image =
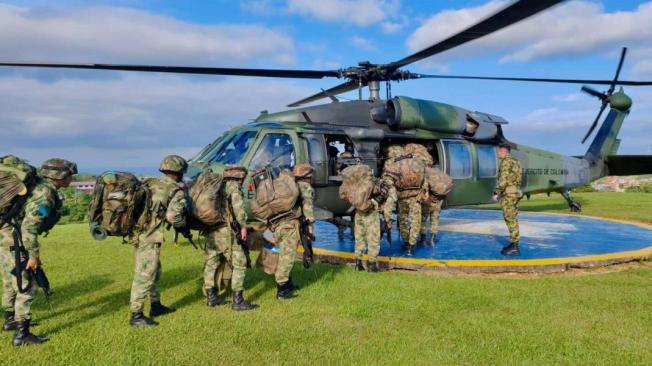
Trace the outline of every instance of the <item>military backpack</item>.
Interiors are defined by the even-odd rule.
[[[339,195],[341,199],[348,203],[360,212],[367,212],[371,206],[371,200],[376,190],[376,182],[372,170],[369,166],[362,164],[348,166],[340,174],[342,178],[342,184],[339,189]]]
[[[394,159],[395,167],[398,179],[397,178],[396,186],[399,191],[404,191],[415,192],[417,196],[423,184],[425,177],[425,166],[422,161],[411,154],[405,154]]]
[[[298,186],[292,173],[287,170],[279,170],[268,167],[255,173],[252,177],[254,185],[254,196],[251,202],[251,207],[252,211],[256,217],[264,221],[272,221],[292,214],[300,195]]]
[[[440,196],[445,196],[452,190],[453,186],[453,179],[448,175],[438,168],[428,167],[426,170],[426,175],[429,187],[430,192],[435,195]]]
[[[404,154],[410,154],[423,162],[425,166],[432,166],[435,162],[425,146],[421,144],[415,143],[410,143],[405,146],[404,150]]]
[[[189,195],[191,202],[190,214],[188,220],[190,228],[201,230],[221,224],[226,223],[225,212],[226,208],[224,204],[224,183],[223,176],[208,170],[199,175],[197,179],[192,184],[189,190]]]
[[[132,173],[107,171],[101,174],[97,179],[91,202],[88,209],[88,215],[91,233],[96,240],[103,240],[108,236],[115,236],[124,237],[130,235],[143,219],[141,217],[146,209],[147,203],[150,199],[151,193],[147,186]]]
[[[4,224],[19,213],[23,206],[28,195],[37,184],[38,178],[36,168],[27,163],[27,161],[11,155],[0,157],[0,227],[4,226]]]

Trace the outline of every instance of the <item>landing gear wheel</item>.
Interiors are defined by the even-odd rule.
[[[580,203],[576,201],[572,201],[569,206],[572,213],[573,212],[581,212],[581,210],[582,208]]]

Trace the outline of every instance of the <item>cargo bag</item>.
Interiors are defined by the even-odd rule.
[[[434,161],[432,157],[425,146],[421,144],[414,143],[410,143],[405,146],[404,150],[404,154],[410,154],[416,158],[422,161],[428,167],[433,165]]]
[[[418,190],[422,187],[425,177],[425,165],[418,159],[411,154],[408,154],[395,158],[396,169],[398,172],[398,179],[396,184],[398,191]]]

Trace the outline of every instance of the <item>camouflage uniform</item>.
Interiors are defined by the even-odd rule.
[[[17,220],[20,224],[23,243],[31,258],[39,259],[39,249],[40,245],[38,241],[39,229],[52,210],[59,210],[63,201],[49,178],[41,178],[27,199],[23,210]],[[2,272],[3,287],[2,300],[2,306],[5,312],[15,312],[15,318],[18,322],[31,319],[30,309],[36,289],[36,284],[30,282],[26,271],[22,273],[23,278],[22,285],[29,287],[25,293],[20,293],[17,288],[16,278],[11,273],[15,266],[14,252],[10,248],[14,245],[13,238],[13,229],[7,224],[0,231],[0,268]]]
[[[155,325],[156,323],[144,317],[143,312],[145,299],[149,296],[151,305],[150,316],[157,314],[164,314],[175,310],[160,305],[160,293],[157,286],[161,275],[160,249],[164,239],[164,230],[168,223],[177,228],[186,227],[185,215],[188,205],[186,199],[187,195],[183,183],[179,183],[168,175],[159,178],[151,178],[145,182],[151,192],[151,205],[148,220],[140,229],[132,234],[130,241],[135,247],[135,267],[130,299],[131,325]],[[172,173],[177,174],[180,180],[187,168],[187,162],[182,158],[175,155],[165,156],[159,170],[165,174]]]
[[[135,268],[130,300],[130,309],[132,313],[143,313],[145,299],[149,296],[151,303],[160,302],[160,293],[157,286],[162,271],[160,259],[160,249],[164,239],[164,232],[166,225],[166,218],[173,218],[172,224],[176,227],[182,227],[185,220],[185,195],[178,182],[167,176],[152,179],[147,183],[152,192],[152,210],[151,217],[140,232],[134,233],[131,238],[131,242],[135,247]],[[174,205],[168,204],[175,201]]]
[[[392,219],[391,215],[395,208],[398,200],[398,196],[395,184],[396,177],[391,173],[396,171],[392,159],[398,156],[402,153],[402,147],[398,145],[392,145],[388,148],[387,159],[384,164],[382,178],[389,188],[387,197],[381,208],[386,223],[391,223]]]
[[[38,237],[41,233],[50,229],[59,221],[63,204],[63,199],[57,191],[57,187],[67,187],[77,171],[77,164],[61,159],[49,159],[42,164],[40,175],[35,186],[29,194],[19,215],[11,219],[20,226],[22,243],[29,256],[29,260],[36,260],[40,266],[40,253]],[[49,340],[34,335],[30,331],[31,314],[30,310],[37,285],[31,279],[26,270],[21,273],[23,288],[27,288],[23,294],[18,288],[17,279],[10,273],[15,266],[15,252],[10,249],[14,246],[13,235],[13,228],[6,226],[0,230],[0,269],[2,273],[3,287],[2,306],[5,311],[5,319],[4,330],[16,330],[12,341],[14,346],[34,344],[39,344]]]
[[[373,198],[371,201],[371,206],[366,212],[356,211],[355,218],[355,258],[361,261],[365,248],[367,249],[368,259],[371,264],[377,262],[380,248],[379,205]]]
[[[510,234],[510,242],[513,244],[518,244],[520,237],[519,227],[517,215],[518,215],[518,204],[521,198],[519,187],[521,183],[521,167],[518,161],[510,155],[500,161],[498,177],[498,184],[494,193],[501,196],[500,201],[503,213],[503,216]]]
[[[398,200],[398,212],[399,228],[403,241],[410,246],[416,245],[421,228],[422,212],[421,198],[419,193],[419,195],[412,197]]]
[[[421,228],[420,233],[425,235],[428,228],[426,223],[429,218],[430,220],[430,229],[431,235],[436,235],[438,231],[439,217],[440,217],[441,207],[443,203],[443,199],[431,194],[429,202],[422,204],[422,213]]]
[[[241,190],[241,184],[233,180],[227,180],[223,186],[224,196],[227,202],[223,202],[226,223],[210,231],[206,235],[206,242],[204,250],[204,287],[206,291],[216,287],[216,277],[221,266],[228,262],[233,270],[231,280],[231,287],[234,292],[240,291],[244,289],[244,285],[246,266],[246,257],[242,247],[238,244],[236,236],[240,234],[233,231],[229,224],[234,218],[242,228],[246,227],[247,217],[244,207],[243,194]]]
[[[289,282],[290,273],[294,264],[297,247],[300,240],[300,227],[299,218],[303,215],[307,221],[311,224],[315,221],[313,209],[314,190],[311,184],[305,181],[301,180],[296,183],[298,183],[300,194],[301,207],[295,207],[294,211],[294,215],[290,215],[291,218],[283,219],[271,224],[271,231],[273,232],[275,241],[279,249],[279,256],[277,268],[275,274],[275,279],[278,285],[283,285]]]

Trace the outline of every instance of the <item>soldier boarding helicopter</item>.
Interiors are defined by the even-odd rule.
[[[0,66],[90,69],[191,74],[317,79],[328,77],[345,78],[346,82],[289,105],[297,108],[277,113],[262,113],[252,122],[227,131],[192,158],[189,176],[196,176],[201,170],[208,169],[219,172],[228,164],[240,164],[250,169],[244,185],[250,186],[252,172],[266,166],[288,168],[300,163],[309,163],[314,167],[315,213],[319,220],[350,215],[351,207],[337,196],[341,179],[338,175],[338,166],[347,162],[339,156],[342,151],[350,151],[355,162],[369,165],[377,176],[383,165],[385,147],[391,144],[415,142],[425,145],[443,170],[455,180],[454,190],[446,197],[446,207],[489,203],[496,184],[498,167],[497,146],[503,143],[511,144],[513,156],[518,159],[523,169],[521,191],[527,196],[537,193],[560,192],[574,212],[582,208],[567,192],[573,188],[607,175],[628,175],[652,173],[652,156],[628,156],[616,155],[620,141],[617,137],[620,129],[632,106],[632,101],[619,86],[651,86],[652,81],[624,81],[618,79],[627,51],[623,49],[613,80],[590,80],[442,75],[428,75],[404,71],[403,67],[495,32],[558,4],[562,0],[521,0],[510,5],[461,32],[400,60],[384,64],[361,63],[357,66],[336,70],[293,70],[134,65],[0,62]],[[438,102],[391,95],[391,82],[425,78],[436,79],[465,79],[608,85],[608,90],[602,93],[584,85],[581,90],[601,100],[601,107],[582,142],[586,141],[598,125],[605,108],[610,108],[584,156],[567,156],[530,147],[509,140],[502,134],[508,122],[502,117]],[[361,100],[340,102],[335,95],[357,89]],[[300,106],[324,98],[330,98],[333,103],[308,107]],[[387,99],[380,99],[380,82],[386,82]],[[361,93],[364,86],[369,88],[369,98],[363,101]],[[253,194],[250,189],[247,199],[251,199]]]

